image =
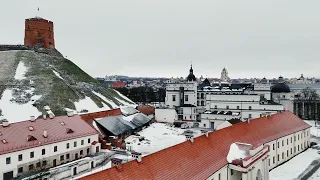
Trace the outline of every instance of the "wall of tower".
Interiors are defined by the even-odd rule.
[[[38,44],[42,44],[45,48],[55,48],[54,35],[54,29],[53,22],[44,19],[38,18],[33,18],[29,19],[25,19],[25,32],[24,45],[27,46],[33,46]]]

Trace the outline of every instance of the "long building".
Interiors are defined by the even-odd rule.
[[[51,116],[47,118],[40,118],[36,119],[32,117],[28,120],[10,124],[4,121],[0,127],[0,180],[8,180],[30,173],[37,173],[37,172],[82,158],[100,151],[99,134],[96,130],[89,125],[78,115],[69,114],[69,116],[61,116],[57,117]],[[72,171],[77,175],[77,167],[72,167]]]
[[[241,122],[229,127],[224,128],[195,138],[186,134],[187,141],[147,156],[143,157],[138,153],[133,154],[136,160],[123,164],[120,159],[112,159],[112,168],[81,178],[85,180],[97,180],[108,179],[112,180],[127,179],[171,179],[200,180],[204,179],[215,180],[254,180],[259,179],[268,180],[270,170],[287,161],[293,157],[306,150],[310,145],[310,126],[289,111],[286,111],[272,115],[269,115],[245,122]],[[244,155],[240,157],[233,156],[240,151]]]

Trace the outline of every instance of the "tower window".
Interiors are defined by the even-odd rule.
[[[51,34],[49,34],[49,38],[51,38]]]
[[[49,26],[49,31],[51,31],[51,28]]]
[[[28,24],[27,28],[28,26],[28,30],[30,30],[30,26]]]

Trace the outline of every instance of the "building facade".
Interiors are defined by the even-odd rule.
[[[1,139],[0,150],[0,180],[8,180],[16,177],[39,172],[40,171],[79,159],[96,153],[100,151],[99,135],[97,131],[90,126],[77,115],[72,115],[68,116],[64,116],[36,119],[32,118],[29,120],[11,124],[4,123],[0,128]]]

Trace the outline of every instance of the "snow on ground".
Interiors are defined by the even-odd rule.
[[[114,97],[117,101],[126,106],[129,106],[136,107],[136,104],[131,104],[119,98],[115,97]],[[130,102],[131,102],[131,101],[130,100]]]
[[[110,110],[109,106],[105,105],[107,104],[102,104],[105,106],[101,108],[99,108],[91,98],[86,96],[85,98],[78,101],[79,102],[74,102],[74,103],[76,107],[77,111],[86,110],[88,110],[89,114],[91,112],[96,112],[106,110]]]
[[[317,150],[309,148],[309,149],[302,153],[294,157],[290,160],[282,165],[270,171],[270,180],[291,180],[297,178],[310,164],[313,160],[320,158],[320,154],[317,154]]]
[[[183,142],[186,141],[186,137],[182,133],[187,129],[183,129],[172,127],[168,125],[160,123],[154,123],[150,125],[150,126],[143,130],[139,132],[140,136],[138,136],[132,135],[125,139],[126,142],[130,142],[132,149],[133,150],[143,154],[143,155],[147,155],[158,151]],[[201,131],[200,130],[188,129],[193,131],[194,132],[194,136],[196,137],[201,135]],[[142,136],[146,139],[141,141],[139,141],[139,137],[143,137]]]
[[[12,101],[11,101],[13,97],[12,94],[12,90],[7,89],[3,92],[2,97],[0,100],[0,109],[2,109],[2,113],[5,118],[11,123],[27,120],[32,116],[38,117],[42,113],[37,110],[38,109],[31,104],[41,98],[41,95],[36,95],[32,96],[30,101],[24,104],[19,104]]]
[[[115,90],[113,91],[115,91],[124,99],[130,102],[131,102],[131,104],[127,102],[123,101],[124,103],[122,104],[126,105],[130,105],[135,104],[134,102],[127,97],[122,94],[119,92]],[[121,103],[122,103],[122,102],[121,101]]]
[[[320,168],[309,178],[307,179],[309,180],[319,180],[320,178]]]
[[[60,75],[59,73],[54,70],[53,69],[54,74],[59,78],[63,80],[63,79]]]
[[[27,69],[22,61],[20,61],[16,70],[15,76],[14,78],[18,80],[26,79],[25,78],[25,74],[27,70]]]
[[[118,108],[119,106],[112,101],[106,98],[106,97],[99,93],[94,91],[91,92],[93,93],[97,96],[99,97],[110,105],[113,107],[111,108]]]
[[[79,179],[79,178],[87,176],[101,171],[107,169],[111,168],[111,161],[109,161],[106,165],[97,167],[98,168],[91,169],[91,171],[85,173],[75,177],[75,179]]]

